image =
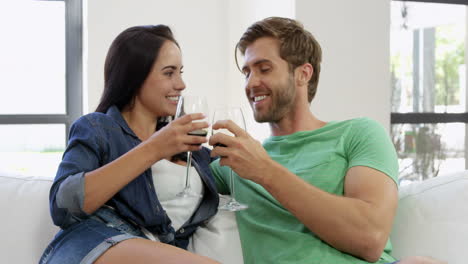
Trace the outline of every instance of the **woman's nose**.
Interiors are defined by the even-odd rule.
[[[178,90],[184,90],[186,87],[185,83],[182,78],[178,78],[178,79],[175,84],[175,89]]]

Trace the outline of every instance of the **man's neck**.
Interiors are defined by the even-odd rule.
[[[302,109],[298,109],[289,113],[279,121],[274,123],[269,123],[272,136],[278,136],[289,135],[301,131],[311,131],[322,127],[327,123],[318,119],[317,119],[308,108]]]

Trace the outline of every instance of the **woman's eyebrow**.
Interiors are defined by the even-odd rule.
[[[160,70],[170,69],[175,70],[177,69],[177,67],[173,65],[169,65],[164,67]]]

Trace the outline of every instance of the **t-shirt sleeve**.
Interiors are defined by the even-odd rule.
[[[355,166],[366,166],[380,171],[384,173],[394,180],[398,184],[398,161],[396,152],[394,146],[389,137],[385,129],[377,122],[368,118],[362,118],[358,119],[355,119],[349,131],[348,130],[346,149],[348,157],[348,169]]]
[[[225,166],[224,167],[219,164],[219,159],[217,159],[211,163],[210,166],[211,171],[214,177],[217,188],[219,193],[222,194],[228,194],[230,193],[230,189],[227,183],[229,181],[225,180],[228,179],[229,175],[229,167]]]

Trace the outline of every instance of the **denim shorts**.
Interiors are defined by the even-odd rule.
[[[102,217],[93,216],[80,222],[74,224],[68,228],[60,231],[46,249],[41,258],[38,264],[61,264],[65,263],[70,264],[91,264],[101,256],[106,250],[122,241],[133,238],[147,238],[139,229],[125,221],[119,220],[113,220],[112,223],[106,222],[106,217],[114,217],[110,209],[99,209]]]

